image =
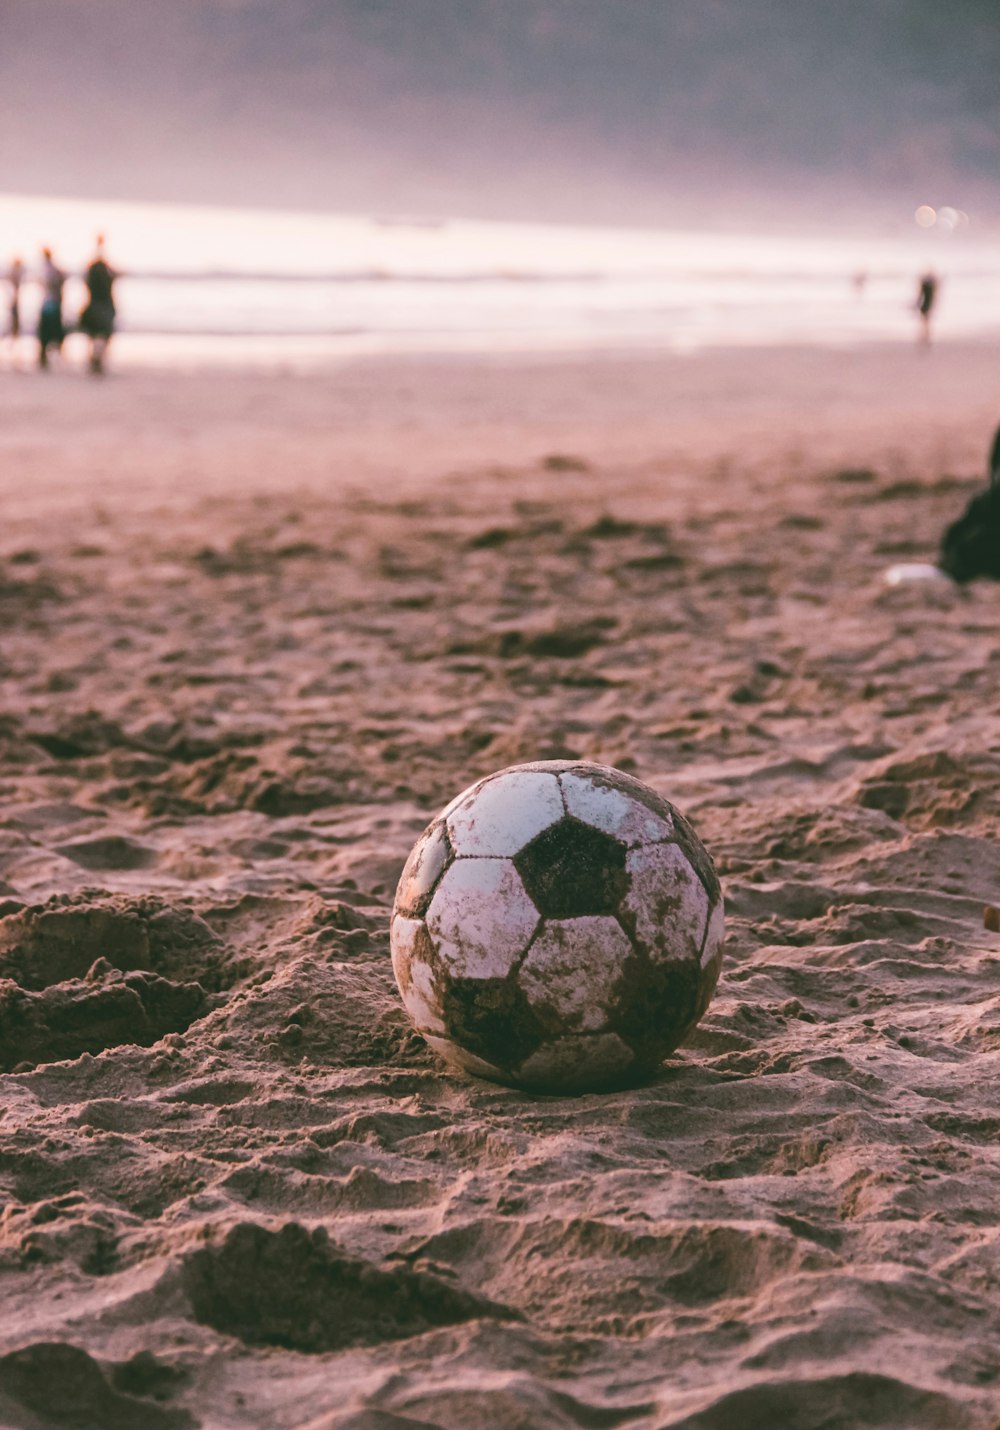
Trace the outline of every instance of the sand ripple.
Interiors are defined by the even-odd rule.
[[[12,698],[0,726],[0,1278],[0,1419],[12,1426],[270,1426],[292,1430],[526,1430],[571,1428],[992,1430],[999,1392],[1000,944],[982,925],[982,904],[996,901],[1000,758],[995,651],[1000,591],[882,591],[877,553],[937,530],[962,490],[874,467],[862,481],[775,463],[728,476],[677,461],[669,471],[567,467],[469,472],[406,506],[363,493],[229,497],[135,528],[105,512],[89,531],[58,532],[3,570],[4,671]],[[730,914],[727,959],[716,999],[698,1032],[650,1085],[613,1097],[533,1098],[443,1072],[408,1026],[392,982],[386,928],[396,874],[427,817],[459,788],[505,762],[551,756],[597,759],[637,771],[685,809],[718,859]]]

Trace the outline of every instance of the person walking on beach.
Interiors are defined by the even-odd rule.
[[[15,256],[12,261],[6,277],[10,288],[8,324],[7,332],[13,344],[19,338],[21,329],[20,314],[20,291],[24,276],[24,265],[21,259]]]
[[[49,348],[53,347],[59,352],[65,335],[62,313],[62,301],[66,275],[55,263],[51,249],[42,248],[43,272],[42,276],[43,296],[38,325],[39,355],[39,367],[47,370]]]
[[[935,305],[939,286],[936,274],[929,270],[920,277],[916,306],[920,321],[919,341],[926,345],[930,344],[930,325],[931,315]]]
[[[92,374],[101,375],[104,371],[104,362],[113,332],[116,311],[113,294],[114,282],[117,275],[104,258],[104,235],[98,235],[96,242],[96,252],[84,275],[89,297],[88,301],[80,316],[79,327],[89,337],[91,345],[89,367]]]

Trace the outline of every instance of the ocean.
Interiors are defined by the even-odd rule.
[[[82,274],[98,232],[106,233],[108,257],[121,274],[117,290],[120,320],[115,362],[311,362],[366,353],[487,353],[638,350],[686,352],[728,345],[910,343],[916,336],[914,305],[919,274],[931,266],[941,279],[934,331],[940,340],[1000,338],[1000,259],[992,239],[965,222],[923,230],[902,215],[897,233],[839,233],[801,235],[640,229],[452,220],[431,223],[399,216],[356,216],[0,195],[0,274],[17,253],[37,275],[40,245],[48,244],[67,273],[66,314],[71,320],[83,304]],[[23,289],[23,319],[30,332],[40,299],[34,280]]]

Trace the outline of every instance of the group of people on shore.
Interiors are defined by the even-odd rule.
[[[48,368],[51,353],[60,351],[67,335],[72,331],[81,331],[90,340],[89,371],[98,376],[104,372],[106,357],[115,326],[114,286],[117,275],[105,259],[103,234],[96,239],[96,251],[83,276],[87,291],[87,301],[75,323],[67,323],[64,310],[64,290],[69,275],[56,264],[51,248],[43,247],[41,272],[42,300],[37,323],[38,365],[43,371]],[[11,340],[17,340],[22,335],[21,293],[28,276],[26,265],[16,256],[11,263],[6,276],[9,289],[9,303],[7,333]]]
[[[77,331],[85,335],[90,341],[89,371],[97,376],[103,373],[116,318],[114,287],[118,275],[105,259],[103,234],[97,236],[95,254],[82,275],[87,292],[87,301],[75,322],[67,322],[64,310],[64,290],[69,276],[57,264],[49,247],[41,248],[42,266],[37,278],[42,288],[42,300],[37,320],[38,366],[43,370],[48,369],[50,353],[60,351],[67,334]],[[22,336],[21,292],[30,275],[24,262],[15,256],[5,275],[9,291],[8,319],[5,334],[13,343]],[[914,308],[919,318],[918,341],[926,347],[931,342],[931,319],[936,306],[940,282],[932,269],[920,274]],[[852,286],[859,299],[865,294],[868,273],[860,269],[852,277]]]

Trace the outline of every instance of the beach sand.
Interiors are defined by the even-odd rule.
[[[882,582],[891,563],[933,560],[941,531],[977,488],[1000,405],[1000,355],[987,345],[601,358],[364,360],[308,373],[118,371],[101,384],[74,373],[0,373],[0,1072],[0,1424],[21,1430],[287,1427],[293,1430],[843,1429],[992,1430],[1000,1418],[1000,938],[984,927],[983,904],[1000,903],[999,586]],[[681,806],[715,857],[729,914],[724,974],[703,1025],[649,1085],[611,1096],[535,1097],[445,1072],[407,1025],[390,973],[387,928],[395,881],[411,844],[438,807],[481,774],[525,759],[578,756],[631,770]]]

